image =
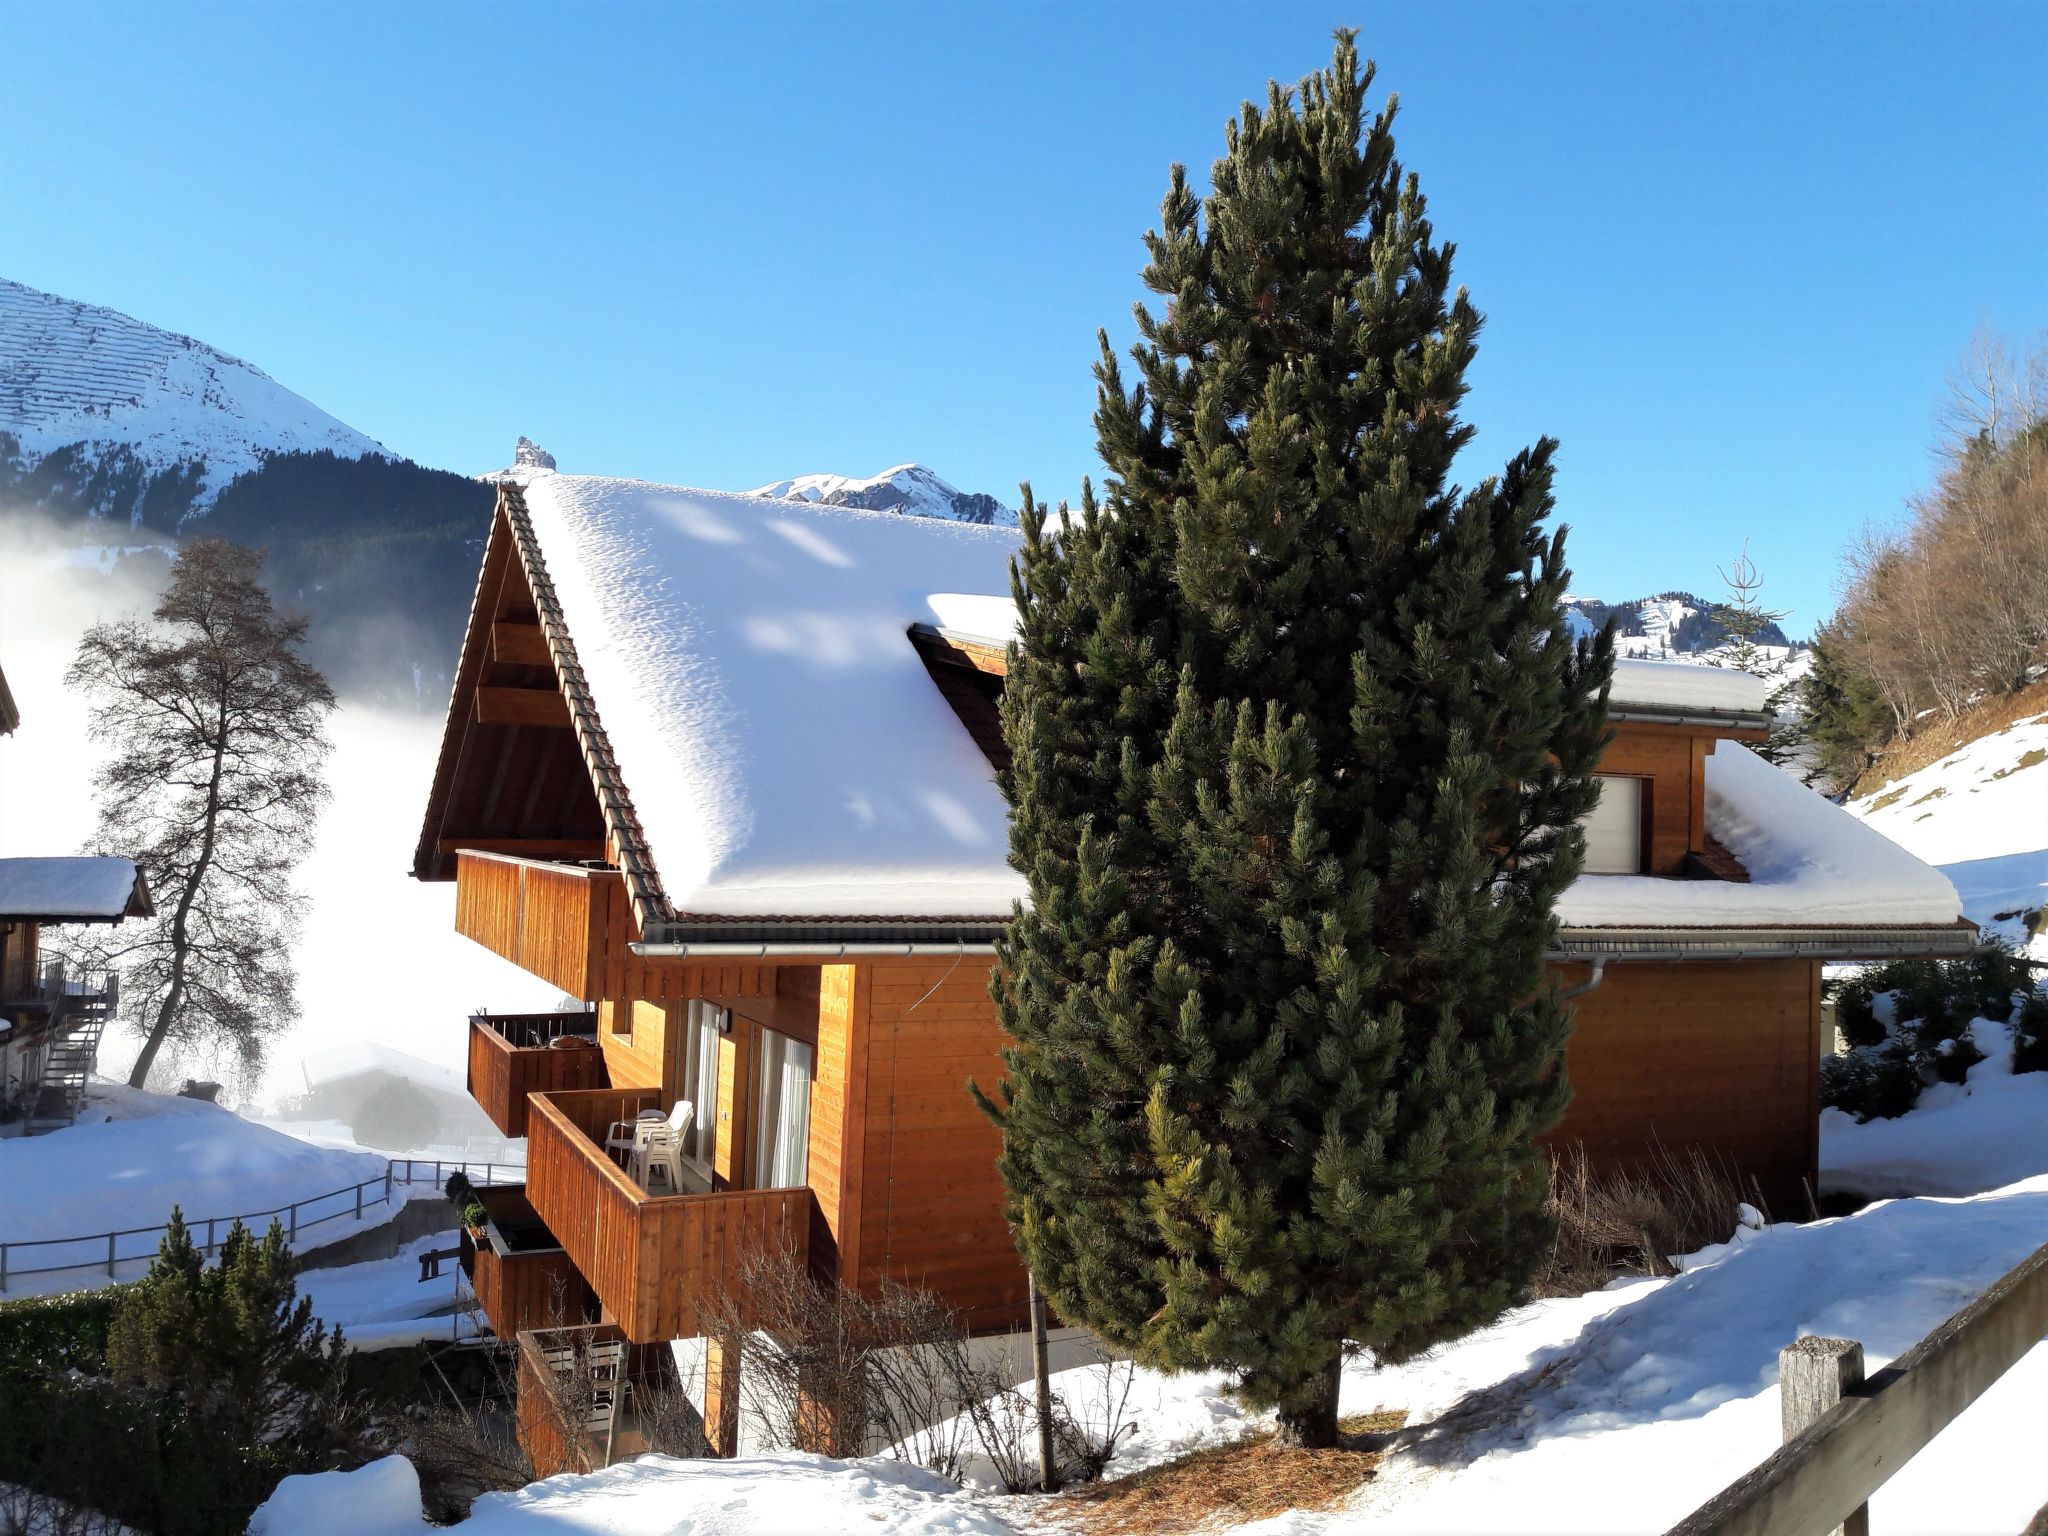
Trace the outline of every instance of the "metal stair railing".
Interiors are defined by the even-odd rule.
[[[393,1188],[431,1181],[438,1189],[455,1170],[481,1185],[524,1182],[525,1165],[461,1160],[389,1159],[383,1175],[274,1208],[185,1220],[185,1227],[206,1257],[212,1258],[237,1220],[252,1231],[276,1217],[285,1228],[288,1242],[295,1245],[302,1233],[336,1219],[360,1219],[366,1210],[392,1203]],[[168,1223],[72,1237],[0,1242],[0,1294],[7,1293],[11,1281],[69,1272],[80,1274],[77,1290],[120,1279],[120,1266],[145,1266],[154,1256]],[[65,1260],[23,1266],[22,1255]]]

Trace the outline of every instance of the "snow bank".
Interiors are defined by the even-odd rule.
[[[1961,915],[1961,902],[1947,877],[1736,742],[1721,741],[1707,761],[1706,830],[1740,860],[1752,876],[1749,883],[1607,875],[1583,877],[1565,892],[1556,908],[1565,926],[1946,925]]]
[[[19,917],[56,921],[64,919],[118,919],[127,911],[137,883],[136,865],[128,858],[98,856],[0,858],[0,918]]]
[[[1751,673],[1734,668],[1618,657],[1615,661],[1609,698],[1611,707],[1694,709],[1725,713],[1760,713],[1766,710],[1771,684]]]
[[[287,1477],[251,1518],[247,1536],[402,1536],[420,1532],[426,1524],[417,1472],[404,1456],[391,1456],[350,1472],[328,1472]]]
[[[2013,1039],[2006,1025],[1980,1018],[1972,1023],[1972,1037],[1985,1058],[1969,1069],[1964,1083],[1936,1083],[1923,1089],[1913,1108],[1903,1116],[1861,1123],[1839,1109],[1823,1110],[1820,1120],[1820,1168],[1822,1192],[1879,1198],[1908,1195],[1960,1196],[1990,1190],[2048,1170],[2048,1072],[2013,1073]]]
[[[1775,1356],[1792,1339],[1810,1333],[1859,1339],[1875,1372],[1967,1303],[2048,1237],[2048,1176],[1968,1201],[1894,1201],[1837,1221],[1768,1229],[1709,1265],[1668,1281],[1635,1283],[1616,1306],[1585,1323],[1570,1303],[1542,1303],[1518,1316],[1532,1341],[1549,1325],[1553,1342],[1532,1352],[1526,1366],[1467,1398],[1385,1467],[1347,1512],[1330,1516],[1291,1515],[1253,1529],[1263,1532],[1550,1531],[1663,1531],[1770,1453],[1781,1442]],[[2048,1498],[2048,1469],[2038,1450],[2048,1432],[2048,1345],[2040,1346],[1916,1459],[1872,1501],[1877,1531],[2017,1531]],[[1347,1382],[1344,1411],[1418,1406],[1412,1383],[1455,1364],[1486,1334],[1419,1366]]]
[[[558,474],[534,480],[524,495],[577,650],[671,903],[678,912],[743,916],[1006,916],[1025,886],[1007,864],[1007,812],[986,760],[930,680],[906,630],[932,618],[927,595],[937,591],[1004,591],[1015,531],[806,503]]]
[[[388,1221],[403,1201],[367,1207],[358,1222],[351,1193],[331,1194],[362,1181],[384,1179],[386,1160],[370,1154],[312,1146],[202,1101],[95,1084],[76,1125],[44,1136],[0,1140],[0,1240],[14,1244],[152,1227],[165,1223],[174,1203],[190,1218],[225,1217],[329,1197],[301,1208],[301,1246],[327,1242]],[[105,1237],[53,1247],[12,1249],[9,1260],[9,1296],[105,1283],[106,1242]],[[123,1240],[118,1249],[120,1278],[133,1278],[157,1245],[153,1235]],[[74,1266],[54,1275],[32,1276],[24,1271],[62,1265]]]
[[[2048,906],[2048,715],[2041,715],[1978,738],[1948,756],[1847,806],[1850,812],[1921,859],[1940,868],[1957,888],[1967,917],[1991,927],[2000,917]],[[2003,925],[2009,939],[2024,937],[2018,922]]]
[[[996,646],[1005,646],[1018,635],[1019,619],[1014,599],[1006,593],[1000,596],[968,593],[934,593],[926,599],[933,620],[939,628],[984,640]]]

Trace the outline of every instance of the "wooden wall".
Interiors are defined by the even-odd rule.
[[[24,998],[34,991],[38,983],[39,926],[35,921],[0,923],[0,1000]]]
[[[1704,850],[1704,759],[1712,750],[1713,738],[1670,727],[1622,724],[1598,765],[1600,773],[1642,777],[1646,782],[1646,874],[1679,875],[1685,870],[1687,853]]]
[[[866,974],[829,983],[848,992],[830,1011],[844,1020],[848,1112],[839,1136],[849,1165],[858,1146],[856,1170],[839,1180],[835,1227],[845,1273],[867,1287],[884,1274],[930,1287],[960,1309],[977,1332],[1021,1325],[1025,1320],[1025,1274],[1003,1217],[1004,1189],[995,1166],[1001,1137],[966,1089],[971,1078],[992,1092],[1003,1071],[998,1052],[1004,1041],[989,993],[990,961],[969,955],[960,959],[891,959],[851,968]],[[821,1007],[821,1043],[827,1010]]]
[[[1566,1057],[1575,1097],[1552,1143],[1582,1141],[1596,1165],[1633,1164],[1653,1140],[1674,1151],[1705,1147],[1760,1185],[1777,1218],[1800,1218],[1808,1213],[1803,1183],[1815,1177],[1817,1158],[1820,965],[1806,959],[1611,964],[1600,987],[1578,1000],[1575,1029]],[[1565,967],[1567,983],[1583,979],[1585,966]]]

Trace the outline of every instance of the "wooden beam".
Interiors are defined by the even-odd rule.
[[[571,724],[567,701],[557,689],[526,689],[502,687],[479,687],[476,691],[476,716],[478,723],[568,729]]]
[[[501,854],[544,861],[601,859],[605,852],[600,839],[545,839],[444,837],[438,839],[438,853],[446,858],[460,851]]]
[[[491,656],[494,661],[519,665],[552,666],[552,661],[542,629],[538,624],[523,624],[500,620],[491,625]]]

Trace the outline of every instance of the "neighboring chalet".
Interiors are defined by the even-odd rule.
[[[486,1193],[495,1226],[470,1260],[478,1292],[502,1336],[550,1323],[550,1295],[642,1345],[699,1334],[701,1307],[753,1253],[781,1245],[857,1288],[891,1276],[936,1290],[980,1332],[1024,1323],[1026,1279],[1003,1219],[996,1132],[966,1091],[1003,1073],[989,982],[991,944],[1025,885],[1009,866],[996,711],[1011,623],[1006,566],[1016,532],[794,502],[538,472],[501,488],[414,866],[418,879],[455,881],[458,930],[595,1008],[593,1013],[472,1019],[469,1087],[504,1132],[529,1137],[528,1185]],[[1579,1000],[1569,1061],[1576,1097],[1556,1140],[1581,1142],[1603,1166],[1700,1146],[1754,1178],[1782,1213],[1803,1213],[1816,1166],[1820,962],[1830,958],[1962,953],[1975,941],[1946,879],[1746,750],[1768,727],[1762,683],[1744,673],[1625,661],[1617,669],[1603,799],[1589,826],[1589,871],[1565,897],[1556,966]],[[688,1100],[677,1193],[640,1187],[606,1149],[616,1123]],[[707,1423],[730,1448],[734,1398],[715,1340],[707,1352]]]
[[[0,857],[0,1135],[64,1124],[74,1119],[103,1029],[118,1003],[116,979],[73,972],[42,954],[41,928],[67,924],[117,924],[127,918],[154,915],[146,883],[132,860],[112,857]],[[0,734],[13,734],[21,716],[0,672]]]

